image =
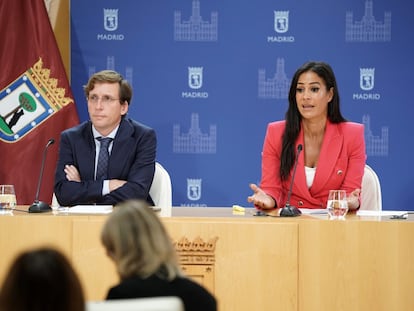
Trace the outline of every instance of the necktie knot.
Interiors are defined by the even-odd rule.
[[[104,149],[108,149],[108,147],[110,143],[112,140],[112,138],[108,137],[98,137],[97,139],[99,140],[101,145],[101,149],[104,148]]]
[[[100,142],[100,149],[99,153],[98,160],[96,175],[96,180],[103,180],[107,178],[108,168],[109,156],[109,152],[108,148],[110,143],[113,139],[109,137],[99,137],[97,138]]]

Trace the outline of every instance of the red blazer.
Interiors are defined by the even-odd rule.
[[[326,204],[329,190],[334,189],[343,189],[349,193],[356,189],[360,189],[366,160],[364,134],[364,128],[362,124],[347,122],[332,124],[328,120],[315,175],[311,188],[307,188],[304,164],[305,147],[299,156],[290,204],[300,208],[326,208]],[[293,169],[290,178],[283,183],[280,179],[279,172],[282,147],[282,138],[285,127],[285,121],[276,121],[268,124],[262,155],[262,171],[261,188],[275,199],[278,207],[282,207],[286,204],[288,190],[290,185]],[[304,146],[303,127],[297,139],[295,151],[300,143]]]

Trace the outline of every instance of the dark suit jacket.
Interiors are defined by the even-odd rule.
[[[107,299],[125,299],[151,297],[166,296],[177,296],[183,301],[186,311],[217,311],[216,299],[204,288],[190,279],[179,277],[170,282],[162,279],[156,276],[150,276],[149,278],[143,279],[136,277],[132,277],[124,280],[118,285],[110,289],[107,296]]]
[[[88,121],[61,133],[58,164],[56,169],[54,191],[61,206],[71,206],[79,204],[109,204],[113,205],[127,199],[143,199],[152,204],[152,200],[149,196],[149,191],[155,171],[156,142],[156,135],[154,130],[142,124],[125,117],[121,122],[114,140],[108,166],[108,179],[119,179],[128,181],[125,185],[102,197],[103,181],[94,181],[95,165],[95,144],[92,129],[92,123]],[[68,163],[76,166],[80,174],[81,182],[67,181],[64,168]]]

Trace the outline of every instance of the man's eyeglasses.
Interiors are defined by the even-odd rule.
[[[105,95],[101,97],[100,97],[96,95],[91,95],[87,97],[88,102],[95,104],[99,102],[99,101],[103,104],[108,104],[114,101],[120,100],[120,99],[109,97],[111,96]]]

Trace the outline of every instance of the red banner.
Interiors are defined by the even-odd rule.
[[[57,45],[56,41],[43,0],[14,0],[10,1],[0,1],[0,37],[3,43],[0,52],[0,120],[0,184],[14,184],[18,205],[24,205],[33,203],[36,193],[44,149],[49,140],[53,138],[56,142],[48,148],[40,192],[39,200],[50,203],[52,198],[55,168],[57,160],[60,132],[79,123],[78,117],[69,83]]]

